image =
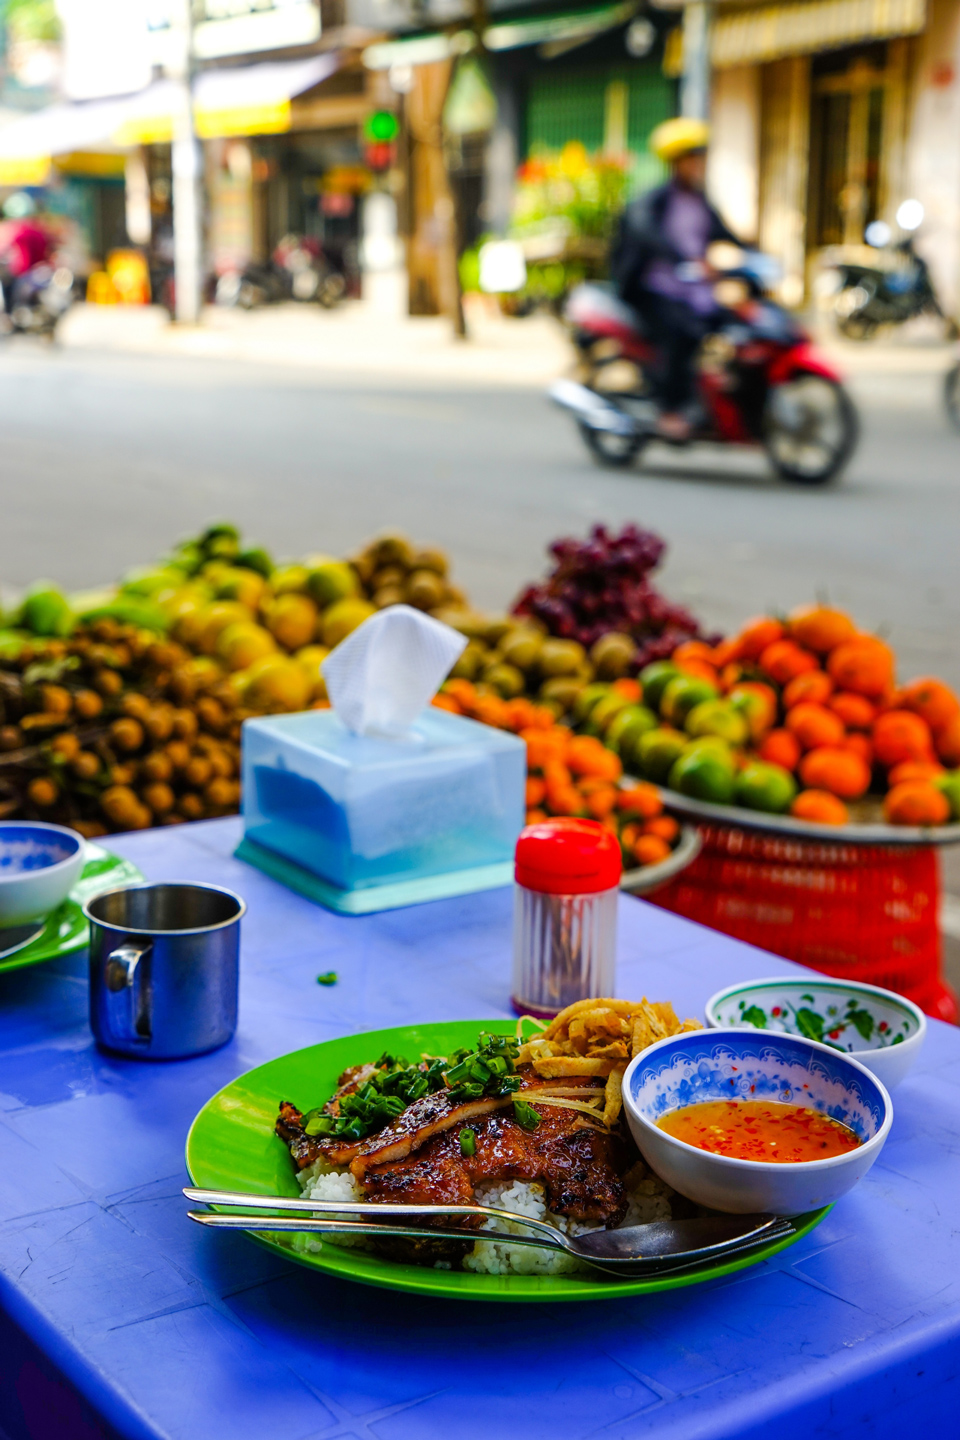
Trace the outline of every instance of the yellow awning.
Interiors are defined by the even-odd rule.
[[[915,34],[923,30],[926,22],[926,0],[796,0],[792,3],[767,6],[718,17],[713,25],[711,50],[713,65],[723,67],[766,62],[791,55],[820,52],[863,41]]]
[[[0,185],[42,186],[50,176],[51,158],[69,153],[122,150],[139,144],[169,143],[182,92],[173,82],[161,79],[135,95],[97,101],[57,105],[24,117],[0,131]],[[291,101],[329,78],[340,66],[341,56],[334,51],[300,60],[259,64],[200,72],[193,85],[194,125],[200,139],[280,133],[291,129]]]

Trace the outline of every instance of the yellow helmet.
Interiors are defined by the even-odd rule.
[[[706,121],[687,117],[677,117],[661,123],[651,133],[648,143],[650,151],[664,162],[670,162],[685,154],[706,148],[710,140],[710,126]]]

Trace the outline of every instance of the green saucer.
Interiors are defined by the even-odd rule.
[[[145,877],[132,863],[88,841],[86,845],[86,861],[80,878],[65,901],[48,916],[41,932],[31,942],[0,960],[0,974],[74,953],[85,948],[89,939],[89,927],[80,907],[95,895],[124,885],[142,881]]]

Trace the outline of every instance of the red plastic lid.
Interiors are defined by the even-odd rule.
[[[621,850],[617,838],[597,820],[571,817],[549,819],[526,827],[521,833],[516,848],[515,876],[517,883],[531,890],[551,894],[583,894],[600,892],[618,886],[622,870]]]

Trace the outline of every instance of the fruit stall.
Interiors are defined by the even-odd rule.
[[[0,818],[33,818],[69,825],[89,838],[231,814],[240,806],[240,737],[247,717],[329,706],[322,663],[369,615],[403,602],[458,629],[468,642],[433,704],[518,735],[527,743],[527,819],[584,814],[616,832],[635,890],[661,883],[656,903],[815,968],[891,986],[944,1018],[955,1018],[955,1000],[940,978],[937,846],[960,840],[960,700],[937,678],[898,679],[894,651],[845,613],[823,604],[751,620],[733,637],[706,634],[694,616],[662,594],[653,577],[666,547],[659,537],[633,526],[555,542],[548,575],[524,588],[508,614],[480,614],[454,582],[446,554],[384,534],[348,558],[319,554],[280,564],[225,523],[176,546],[168,556],[101,591],[68,596],[46,581],[31,588],[0,623]]]

